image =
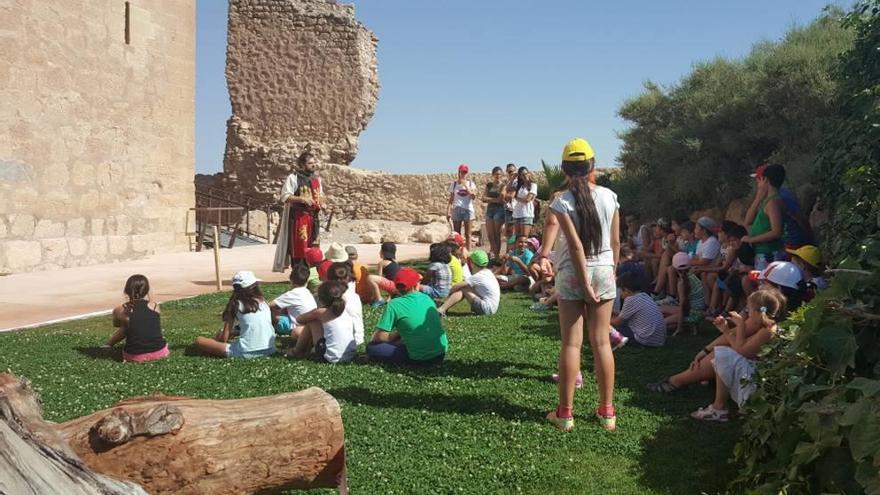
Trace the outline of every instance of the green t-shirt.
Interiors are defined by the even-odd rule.
[[[317,267],[310,267],[309,272],[309,277],[306,285],[310,292],[316,293],[321,283],[317,269]]]
[[[384,331],[398,331],[411,359],[416,360],[427,360],[446,353],[448,346],[447,336],[433,300],[425,294],[417,291],[412,291],[404,295],[390,300],[377,324],[377,329]]]

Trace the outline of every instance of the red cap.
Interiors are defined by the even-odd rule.
[[[755,170],[754,174],[750,174],[750,177],[758,179],[759,178],[763,178],[764,174],[765,171],[768,166],[767,164],[760,164]]]
[[[468,165],[464,164],[460,164],[457,171],[467,173],[469,172],[469,168]]]
[[[311,266],[315,266],[325,259],[322,251],[317,247],[312,247],[306,249],[304,253],[304,257],[307,263]]]
[[[410,291],[416,288],[421,280],[421,275],[413,269],[408,267],[405,267],[400,269],[394,278],[394,282],[398,289],[404,291]]]
[[[453,232],[448,238],[448,240],[455,242],[459,247],[464,247],[465,243],[465,239],[464,238],[461,234],[457,232]]]

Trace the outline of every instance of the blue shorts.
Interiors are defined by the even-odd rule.
[[[489,204],[486,209],[486,220],[491,220],[499,222],[504,222],[506,217],[506,211],[503,205],[499,204]]]
[[[513,212],[514,211],[505,209],[504,218],[505,223],[512,225],[514,223],[513,218]]]
[[[466,208],[458,207],[454,207],[452,212],[451,219],[455,222],[465,221],[469,221],[474,220],[475,216],[473,212]]]
[[[534,217],[520,217],[518,218],[513,218],[513,223],[517,225],[533,225],[534,221]]]
[[[726,284],[725,281],[720,278],[718,278],[716,282],[717,288],[723,291],[727,291],[728,289]]]
[[[284,335],[290,335],[292,330],[292,323],[289,315],[281,315],[278,320],[275,324],[275,329],[277,334]]]
[[[445,293],[432,286],[428,285],[420,285],[420,291],[433,299],[440,299],[448,297],[449,291],[445,291]]]

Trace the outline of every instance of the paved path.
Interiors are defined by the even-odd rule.
[[[198,252],[188,252],[157,255],[138,260],[57,270],[17,274],[0,277],[0,332],[100,314],[105,314],[124,301],[122,290],[127,277],[140,272],[150,278],[152,297],[160,302],[213,292],[215,288],[213,250]],[[245,269],[253,270],[260,279],[269,282],[287,282],[287,274],[273,273],[271,269],[275,245],[261,245],[220,250],[220,272],[226,291],[233,272]],[[398,244],[398,260],[428,258],[428,244]],[[372,265],[377,264],[379,246],[357,244],[360,261]]]

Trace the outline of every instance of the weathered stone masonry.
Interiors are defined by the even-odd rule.
[[[195,24],[195,2],[187,0],[64,0],[1,1],[0,6],[0,201],[0,273],[50,269],[140,257],[155,252],[186,248],[186,209],[193,205]],[[126,21],[130,38],[126,45]]]

